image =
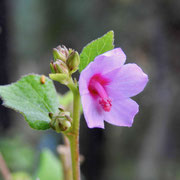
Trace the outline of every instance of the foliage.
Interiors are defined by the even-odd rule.
[[[4,101],[4,105],[17,111],[24,115],[25,119],[32,128],[40,130],[48,129],[50,120],[48,114],[50,112],[55,113],[57,109],[59,104],[57,96],[56,91],[52,82],[49,78],[45,77],[45,83],[43,84],[40,80],[41,76],[32,74],[23,77],[17,82],[9,85],[1,86],[0,87],[0,95]]]
[[[91,42],[84,47],[80,55],[80,62],[79,69],[80,73],[91,61],[93,61],[95,57],[99,55],[104,53],[105,52],[113,49],[114,47],[114,32],[112,31],[110,31],[103,36]]]
[[[113,49],[114,35],[113,31],[110,31],[102,37],[98,39],[93,41],[89,44],[83,49],[80,58],[78,53],[70,53],[71,49],[70,48],[67,54],[65,47],[60,47],[59,52],[62,55],[68,55],[64,60],[64,65],[60,60],[56,59],[54,63],[50,63],[52,74],[49,75],[51,80],[43,75],[43,76],[32,74],[23,77],[15,83],[8,85],[0,86],[0,95],[4,101],[3,105],[19,112],[23,115],[25,119],[32,128],[39,130],[44,130],[50,128],[50,127],[58,132],[57,129],[64,133],[69,139],[71,151],[72,172],[72,176],[74,180],[79,179],[80,175],[79,168],[79,154],[78,149],[79,129],[80,111],[82,112],[80,104],[80,98],[78,82],[72,78],[72,74],[78,69],[78,64],[81,71],[97,56],[105,52]],[[34,179],[47,180],[58,180],[56,179],[62,180],[63,178],[62,168],[59,160],[48,150],[44,150],[41,155],[39,167],[36,175]],[[59,107],[59,97],[54,87],[52,80],[55,80],[65,85],[72,91],[73,95],[73,100],[72,98],[72,94],[67,94],[64,98],[64,104],[67,109],[69,105],[71,106],[70,100],[73,104],[73,115],[69,112],[65,112],[63,108]],[[30,178],[26,172],[17,172],[17,174],[14,174],[14,179],[19,179]],[[20,156],[19,159],[13,162],[19,162]],[[67,126],[67,121],[68,123],[68,129]],[[79,63],[79,58],[81,62]],[[72,58],[69,57],[72,55]],[[67,135],[65,131],[67,131]]]
[[[52,82],[49,78],[43,76],[43,81],[41,81],[41,76],[39,75],[32,74],[23,77],[18,81],[9,85],[0,86],[0,95],[5,102],[2,104],[19,112],[23,115],[25,119],[32,128],[40,130],[44,130],[50,128],[50,122],[49,113],[56,113],[59,104],[58,100],[58,96]],[[79,70],[82,71],[90,62],[94,60],[95,57],[109,50],[113,49],[114,35],[113,31],[110,31],[100,38],[97,39],[88,44],[82,51],[80,57],[81,61],[79,66]],[[64,74],[56,73],[58,74],[50,74],[50,76],[53,80],[57,80],[53,76],[58,77],[58,81],[60,78],[63,82],[59,81],[64,84],[67,84],[63,81],[67,81],[68,77]],[[67,95],[65,99],[67,101],[72,100],[72,96]]]

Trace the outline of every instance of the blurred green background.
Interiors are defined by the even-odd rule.
[[[101,36],[110,30],[114,30],[115,34],[115,43],[116,47],[121,47],[127,56],[127,63],[137,63],[149,76],[149,83],[143,92],[134,98],[140,105],[140,111],[136,117],[132,128],[117,127],[106,124],[106,130],[96,129],[88,129],[83,116],[81,120],[80,144],[81,152],[85,159],[81,167],[82,171],[83,179],[88,180],[180,180],[180,104],[179,100],[180,88],[180,1],[174,0],[59,0],[31,0],[27,1],[23,0],[0,0],[0,85],[8,84],[17,80],[22,76],[29,73],[35,73],[48,75],[50,71],[49,63],[52,58],[52,48],[62,44],[66,46],[77,50],[81,53],[82,48],[89,42],[94,39]],[[57,144],[62,143],[61,136],[51,131],[36,131],[30,128],[20,115],[0,105],[0,150],[3,154],[11,171],[26,171],[31,174],[35,171],[38,165],[40,151],[45,147],[50,149],[55,152]],[[67,88],[56,83],[57,90],[62,94],[66,92]]]

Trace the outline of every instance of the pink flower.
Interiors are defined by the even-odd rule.
[[[133,120],[135,116],[139,111],[139,107],[137,103],[129,98],[136,95],[141,92],[144,88],[148,81],[148,77],[142,70],[142,69],[135,64],[128,64],[124,65],[126,59],[126,55],[124,53],[121,48],[117,48],[96,57],[94,61],[89,64],[81,73],[79,82],[79,86],[82,104],[85,118],[89,128],[93,128],[96,127],[100,128],[104,128],[104,121],[117,126],[132,126]]]

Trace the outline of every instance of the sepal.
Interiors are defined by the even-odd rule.
[[[55,48],[53,48],[53,55],[55,62],[58,58],[59,59],[63,61],[66,62],[68,55],[69,57],[69,52],[67,48],[64,46],[58,46]]]
[[[71,74],[77,71],[78,70],[79,62],[80,64],[80,59],[79,55],[77,51],[72,51],[68,58],[66,63],[70,73]]]
[[[69,81],[69,76],[66,74],[49,74],[49,76],[52,80],[60,82],[61,84],[68,85]]]

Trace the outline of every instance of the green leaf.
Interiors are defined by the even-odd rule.
[[[41,83],[41,76],[31,74],[33,75],[28,75],[23,77],[17,82],[9,85],[1,86],[0,87],[0,95],[4,101],[3,105],[19,112],[25,117],[25,119],[31,127],[35,129],[42,130],[50,128],[49,124],[50,120],[49,115],[48,117],[49,112],[55,113],[57,111],[59,103],[58,101],[58,97],[54,86],[52,82],[49,78],[45,77],[45,84]]]
[[[46,149],[42,152],[40,159],[40,163],[36,177],[36,179],[39,178],[41,180],[63,180],[63,173],[62,166],[60,162],[50,150]]]
[[[81,72],[90,62],[94,60],[95,57],[108,51],[113,49],[114,47],[114,32],[112,31],[110,31],[103,36],[91,42],[83,48],[83,49],[80,55],[80,60],[79,71]]]

